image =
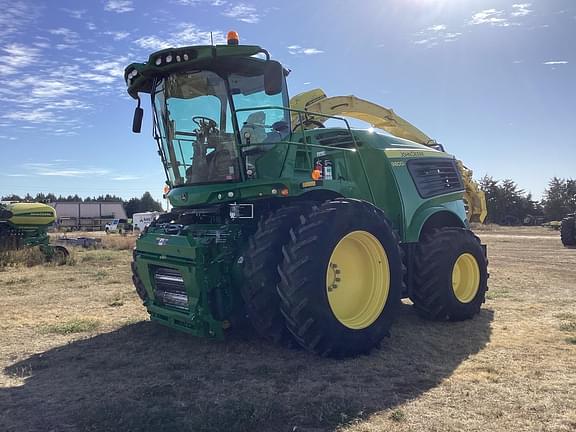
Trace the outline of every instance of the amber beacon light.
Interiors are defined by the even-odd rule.
[[[237,32],[235,31],[229,31],[227,34],[227,44],[230,45],[238,45],[239,43],[239,36]]]

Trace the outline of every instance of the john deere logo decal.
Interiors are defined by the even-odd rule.
[[[164,246],[168,243],[168,239],[166,238],[156,238],[158,247],[159,246]]]

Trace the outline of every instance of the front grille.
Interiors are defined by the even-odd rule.
[[[177,270],[165,267],[156,267],[153,272],[155,299],[160,304],[186,310],[188,309],[188,296],[185,287],[183,278],[180,272]]]
[[[419,159],[413,159],[407,162],[407,166],[419,194],[423,198],[428,198],[439,195],[456,192],[463,191],[464,189],[463,183],[454,159],[426,158],[421,158]]]

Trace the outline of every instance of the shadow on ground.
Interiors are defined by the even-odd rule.
[[[227,431],[293,431],[315,431],[332,430],[339,425],[384,409],[391,408],[428,390],[450,375],[466,358],[482,349],[489,340],[493,312],[485,309],[475,319],[460,323],[431,323],[419,319],[409,305],[404,305],[393,329],[393,336],[370,355],[346,360],[322,359],[302,351],[282,349],[260,341],[253,335],[234,335],[224,342],[197,339],[149,322],[142,322],[38,354],[5,369],[6,374],[28,376],[23,386],[0,389],[0,431]]]

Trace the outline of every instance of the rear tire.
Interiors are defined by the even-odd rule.
[[[561,225],[561,240],[564,246],[572,246],[576,245],[576,224],[574,215],[563,219]]]
[[[379,344],[389,331],[397,312],[403,285],[403,267],[400,246],[390,223],[381,211],[369,203],[351,199],[338,199],[323,203],[290,232],[291,240],[283,249],[284,260],[280,268],[281,281],[278,286],[281,302],[281,309],[288,329],[303,348],[320,355],[341,358],[368,352]]]
[[[468,319],[480,312],[481,305],[485,302],[488,275],[487,268],[488,263],[478,237],[473,234],[471,230],[460,228],[443,228],[430,233],[418,244],[415,259],[414,274],[414,285],[412,290],[411,299],[418,314],[426,319],[437,320],[449,320],[456,321]]]
[[[280,311],[280,298],[277,292],[276,287],[280,279],[278,268],[283,259],[282,248],[290,239],[290,229],[300,223],[300,216],[308,213],[312,208],[312,203],[304,202],[285,206],[273,212],[259,222],[257,230],[249,240],[248,247],[244,254],[244,283],[241,289],[241,293],[244,300],[248,316],[256,332],[266,339],[276,343],[288,345],[294,340],[286,328],[284,318]]]

